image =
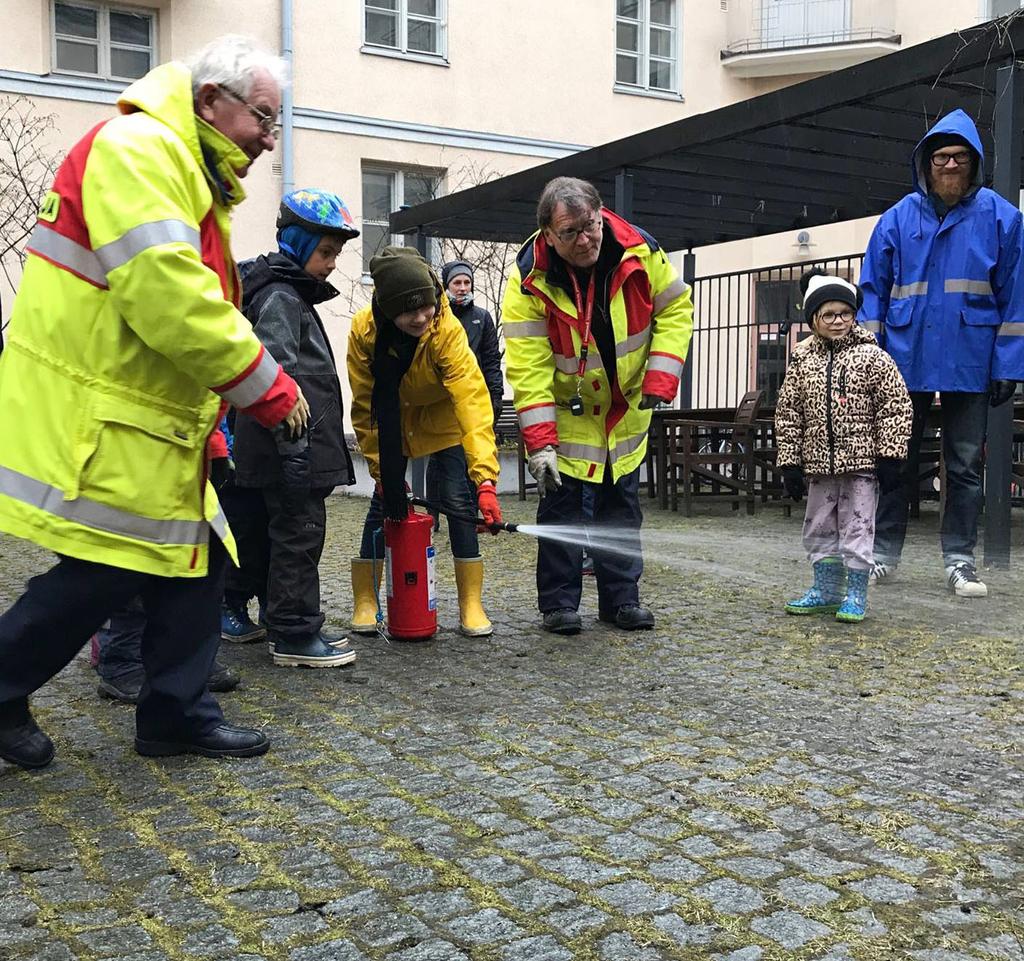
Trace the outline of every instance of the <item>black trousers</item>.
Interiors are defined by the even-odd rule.
[[[140,738],[162,740],[207,733],[224,721],[220,707],[205,685],[220,641],[220,610],[226,554],[217,537],[211,537],[208,574],[200,578],[161,577],[62,556],[54,567],[29,581],[26,591],[0,619],[0,725],[21,721],[27,710],[27,697],[66,666],[114,611],[125,607],[136,595],[141,597],[147,621],[140,648],[146,677],[136,709],[136,730]]]
[[[225,602],[236,610],[242,610],[253,596],[257,598],[261,608],[265,608],[267,600],[267,573],[270,561],[270,541],[268,531],[269,522],[262,489],[241,487],[229,483],[218,492],[223,509],[235,538],[239,562],[239,566],[228,563],[225,575]]]
[[[581,597],[583,551],[586,543],[582,525],[593,528],[595,535],[600,536],[602,527],[615,529],[616,545],[624,547],[622,551],[603,550],[598,546],[586,547],[593,560],[601,614],[613,615],[619,606],[639,603],[638,582],[643,570],[641,532],[642,512],[639,502],[639,468],[612,483],[610,467],[606,467],[603,482],[597,484],[562,474],[562,486],[546,495],[539,502],[537,520],[538,525],[569,525],[575,528],[566,539],[540,539],[538,543],[537,578],[538,607],[542,614],[557,609],[578,609]]]
[[[262,512],[253,504],[241,539],[245,546],[240,549],[241,573],[232,572],[231,588],[226,596],[227,602],[246,601],[254,593],[266,602],[265,616],[268,633],[277,637],[300,638],[317,634],[325,620],[321,606],[319,572],[318,568],[326,536],[326,500],[329,490],[315,489],[306,498],[297,512],[290,513],[285,509],[281,487],[265,487],[250,490],[262,500]],[[260,541],[258,527],[265,524],[265,541]],[[235,519],[228,515],[234,530]]]

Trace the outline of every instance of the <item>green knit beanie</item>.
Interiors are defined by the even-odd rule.
[[[437,306],[437,279],[430,267],[414,248],[394,246],[385,248],[370,260],[370,271],[374,284],[374,297],[385,316],[392,320],[402,313],[419,309],[427,305]]]

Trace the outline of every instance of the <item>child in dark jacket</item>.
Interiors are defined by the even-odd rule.
[[[906,457],[913,411],[902,376],[891,358],[877,344],[873,334],[853,322],[862,299],[858,286],[816,268],[801,279],[805,320],[814,333],[795,347],[776,407],[777,464],[782,470],[786,490],[797,502],[808,493],[802,538],[814,571],[814,585],[801,597],[786,604],[786,611],[792,614],[835,613],[837,620],[857,622],[865,617],[868,580],[873,560],[874,520],[879,490],[890,491],[901,483],[901,463]]]

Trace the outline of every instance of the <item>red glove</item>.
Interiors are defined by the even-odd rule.
[[[498,532],[495,526],[504,523],[497,497],[494,481],[485,481],[478,486],[478,506],[487,528],[495,536]]]

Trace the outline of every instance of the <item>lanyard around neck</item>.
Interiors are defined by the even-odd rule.
[[[576,308],[583,325],[581,336],[581,346],[577,374],[577,383],[581,382],[586,367],[595,294],[595,272],[592,267],[589,277],[585,302],[574,270],[570,266],[568,272],[573,288]]]

